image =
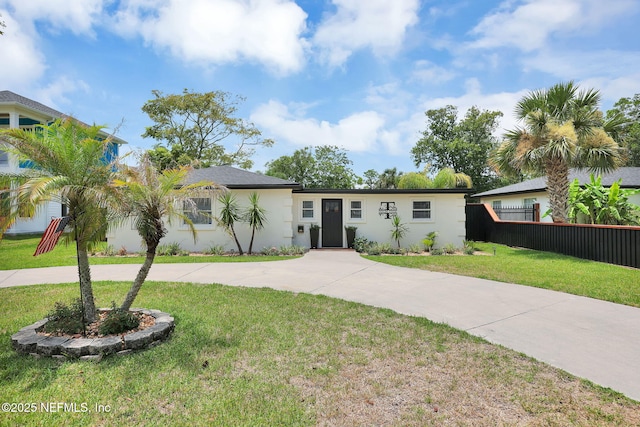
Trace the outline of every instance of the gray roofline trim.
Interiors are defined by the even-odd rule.
[[[471,193],[474,189],[302,189],[293,191],[294,194],[466,194]]]
[[[229,189],[292,189],[295,191],[302,188],[300,184],[281,184],[283,185],[275,184],[228,184],[223,186]]]

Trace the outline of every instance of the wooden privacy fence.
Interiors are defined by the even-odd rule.
[[[499,219],[489,204],[467,204],[466,209],[466,236],[467,240],[490,242],[544,251],[554,252],[591,260],[633,267],[640,268],[640,227],[579,224],[563,224],[532,222],[503,221]]]

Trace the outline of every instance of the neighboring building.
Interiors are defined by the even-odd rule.
[[[54,120],[68,116],[60,112],[30,99],[6,90],[0,92],[0,129],[15,128],[32,129],[39,124],[51,124]],[[7,230],[6,234],[40,233],[45,230],[52,217],[60,217],[64,212],[63,206],[56,202],[48,202],[31,217],[21,217]],[[28,160],[20,162],[13,156],[3,150],[2,142],[0,145],[0,173],[18,173],[32,166]],[[118,156],[119,145],[127,142],[114,137],[107,161]]]
[[[261,206],[266,210],[267,222],[264,229],[256,233],[253,249],[256,253],[265,248],[295,245],[310,248],[310,226],[315,224],[320,226],[319,248],[347,248],[345,226],[357,226],[357,236],[382,243],[394,243],[391,238],[391,218],[397,214],[410,230],[401,242],[403,248],[413,244],[421,244],[422,239],[431,231],[439,231],[438,246],[449,244],[461,246],[465,237],[465,195],[468,189],[428,190],[342,190],[304,189],[300,184],[227,166],[219,166],[193,170],[186,182],[211,181],[223,185],[233,192],[242,208],[248,206],[248,197],[254,191],[259,194]],[[168,232],[162,243],[178,242],[184,250],[203,251],[212,246],[221,245],[227,250],[236,250],[235,241],[216,224],[215,220],[202,216],[196,226],[198,233],[196,243],[185,224],[167,224]],[[108,242],[116,249],[123,247],[130,251],[141,251],[141,239],[129,224],[108,233]],[[195,200],[201,211],[217,216],[221,208],[215,196]],[[247,251],[251,233],[250,227],[245,223],[238,223],[235,228],[243,250]]]
[[[481,203],[490,204],[495,211],[508,208],[530,207],[535,203],[540,204],[541,222],[552,222],[551,216],[542,217],[550,208],[545,177],[540,177],[515,184],[476,194],[471,197],[479,198]],[[622,178],[621,187],[629,189],[640,189],[640,167],[624,167],[607,174],[602,174],[602,186],[608,187]],[[569,176],[570,183],[578,179],[581,185],[590,183],[590,177],[591,173],[587,170],[571,170]],[[630,197],[630,202],[640,206],[640,193]]]

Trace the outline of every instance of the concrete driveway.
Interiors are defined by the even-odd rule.
[[[154,264],[147,280],[217,283],[235,286],[266,287],[281,290],[319,294],[391,309],[400,313],[422,317],[449,325],[523,353],[601,385],[623,393],[636,400],[640,400],[640,309],[547,290],[486,280],[391,266],[363,259],[356,252],[345,250],[310,251],[302,258],[276,262],[177,264]],[[0,271],[0,288],[4,287],[46,283],[77,282],[77,267],[54,267],[37,269]],[[92,280],[132,281],[140,265],[92,265]]]

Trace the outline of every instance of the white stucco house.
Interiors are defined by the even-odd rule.
[[[265,228],[256,234],[253,249],[258,252],[265,248],[296,245],[310,248],[310,227],[315,224],[321,226],[318,248],[347,248],[345,226],[356,226],[356,235],[381,243],[394,243],[391,238],[391,218],[397,214],[410,230],[401,242],[403,247],[420,243],[426,234],[432,231],[439,231],[438,246],[451,243],[459,247],[465,238],[465,195],[468,189],[424,190],[372,190],[358,189],[342,190],[320,189],[304,189],[300,184],[227,166],[218,166],[195,170],[189,175],[188,182],[207,180],[224,186],[235,195],[242,208],[248,206],[248,197],[254,191],[259,194],[261,206],[266,210],[267,222]],[[212,219],[201,216],[196,227],[198,234],[195,243],[186,225],[173,223],[167,226],[169,232],[160,244],[177,242],[185,250],[202,251],[210,247],[220,245],[229,251],[236,250],[235,242]],[[141,239],[129,224],[108,232],[107,241],[116,249],[124,247],[129,252],[142,250]],[[219,215],[220,205],[215,196],[195,200],[200,210],[214,216]],[[249,225],[241,222],[235,228],[243,249],[247,250],[251,232]]]
[[[553,222],[550,215],[543,217],[544,213],[548,211],[550,207],[546,183],[546,177],[539,177],[515,184],[472,195],[472,197],[480,199],[480,203],[490,204],[496,212],[502,209],[512,207],[530,207],[537,202],[540,206],[540,222]],[[602,174],[602,186],[608,187],[622,178],[621,188],[634,189],[640,189],[640,167],[624,167],[607,174]],[[586,170],[571,170],[569,176],[570,183],[577,178],[581,186],[590,182],[590,172]],[[640,193],[630,197],[630,202],[640,206]]]
[[[0,93],[0,129],[15,128],[32,129],[39,124],[49,124],[55,120],[68,116],[56,110],[38,102],[3,89]],[[6,232],[6,234],[40,233],[45,230],[52,217],[59,217],[65,215],[65,208],[60,203],[51,201],[47,203],[32,216],[19,218]],[[8,174],[19,173],[33,166],[29,161],[21,162],[5,150],[5,146],[0,141],[0,174]],[[119,146],[127,142],[115,137],[110,146],[107,161],[118,156]]]

